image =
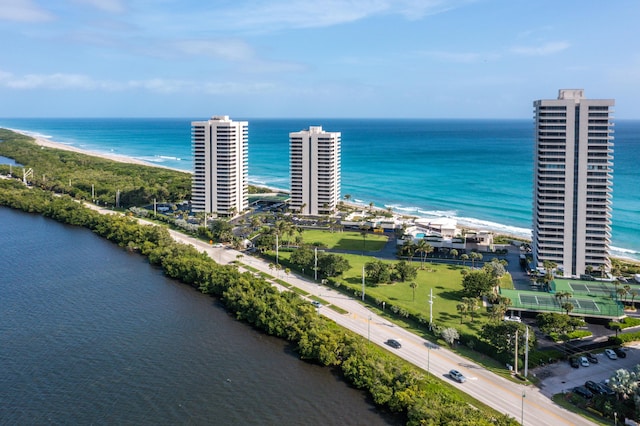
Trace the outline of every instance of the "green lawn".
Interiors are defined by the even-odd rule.
[[[429,293],[433,290],[434,301],[433,306],[433,320],[436,325],[454,327],[463,333],[472,333],[477,335],[482,327],[488,320],[488,315],[485,308],[481,306],[476,312],[473,323],[468,315],[462,324],[456,307],[463,296],[461,292],[462,286],[462,270],[469,267],[458,265],[447,265],[427,262],[423,269],[418,271],[418,275],[416,279],[415,298],[409,282],[401,282],[390,284],[382,284],[375,287],[367,285],[365,289],[366,294],[380,301],[386,301],[385,310],[389,310],[394,306],[415,314],[420,315],[428,321],[429,317]],[[362,270],[365,263],[374,260],[369,256],[342,254],[349,262],[352,267],[337,280],[356,291],[361,291],[362,285]],[[280,253],[280,258],[283,263],[288,263],[289,253]],[[414,260],[413,264],[419,268],[420,262]],[[395,263],[398,261],[388,261],[388,263]],[[381,309],[381,304],[376,306]]]
[[[305,244],[317,244],[330,249],[350,251],[360,251],[371,252],[380,251],[384,246],[388,240],[387,236],[378,234],[368,233],[365,239],[359,232],[330,232],[322,230],[303,230],[302,237]]]

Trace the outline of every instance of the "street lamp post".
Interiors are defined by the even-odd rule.
[[[362,300],[364,303],[365,297],[365,268],[363,264],[362,271]]]
[[[369,315],[368,320],[368,343],[370,346],[370,324],[372,317],[373,316]]]

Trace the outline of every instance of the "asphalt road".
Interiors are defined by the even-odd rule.
[[[359,301],[294,274],[287,275],[280,270],[279,278],[327,301],[345,310],[348,314],[341,314],[325,306],[318,308],[319,313],[333,320],[340,325],[368,338],[370,342],[389,350],[408,361],[458,388],[496,410],[511,416],[527,425],[592,425],[593,423],[558,406],[536,387],[521,385],[511,382],[488,371],[473,362],[463,358],[443,347],[431,344],[426,340],[407,331],[370,311]],[[278,272],[269,269],[267,262],[228,248],[214,248],[207,244],[174,231],[170,231],[173,238],[180,242],[190,244],[207,253],[217,262],[228,263],[239,260],[243,263],[273,276]],[[469,379],[461,384],[449,379],[447,372],[452,369],[457,369]],[[392,349],[384,343],[389,338],[394,338],[402,342],[402,349]]]

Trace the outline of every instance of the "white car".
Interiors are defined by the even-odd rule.
[[[452,379],[460,383],[464,383],[466,380],[465,376],[463,374],[456,370],[450,370],[449,375]]]
[[[589,361],[588,360],[585,356],[581,356],[579,359],[580,365],[583,367],[589,367],[590,365]]]
[[[521,322],[521,318],[518,316],[505,316],[504,319],[504,321],[510,321],[517,322]]]
[[[617,354],[611,349],[605,349],[604,353],[609,359],[614,360],[618,358]]]

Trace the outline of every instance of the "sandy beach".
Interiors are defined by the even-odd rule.
[[[32,138],[38,146],[69,151],[105,159],[124,163],[164,168],[184,173],[189,173],[182,170],[168,167],[148,162],[122,155],[105,153],[87,150],[70,145],[50,140],[50,139],[35,135],[15,129],[8,129],[14,132]]]

